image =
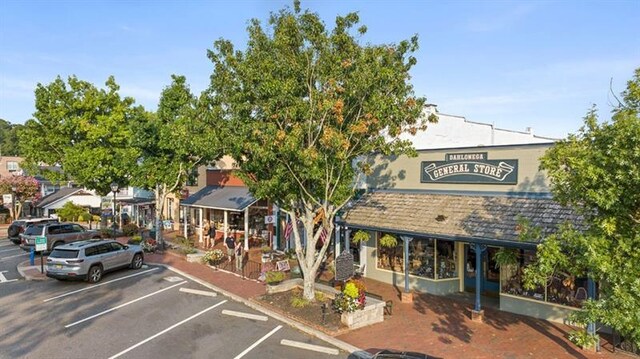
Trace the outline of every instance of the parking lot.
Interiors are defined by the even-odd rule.
[[[60,282],[55,280],[27,281],[20,279],[15,269],[17,263],[28,259],[28,255],[3,238],[0,242],[0,268],[7,280],[0,282],[0,358],[153,358],[345,358],[349,355],[320,340],[298,331],[289,326],[215,292],[210,288],[160,266],[146,266],[139,270],[124,270],[107,274],[100,283],[92,285],[82,282]]]

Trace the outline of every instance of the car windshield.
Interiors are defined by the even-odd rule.
[[[64,259],[71,258],[77,258],[79,252],[80,251],[76,250],[54,249],[50,255],[49,256],[49,257],[54,258],[66,258]]]
[[[41,235],[43,231],[44,224],[32,224],[27,227],[24,233],[26,235]]]

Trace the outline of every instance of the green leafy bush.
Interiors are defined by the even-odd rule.
[[[309,301],[308,301],[301,296],[293,296],[290,303],[292,307],[297,308],[302,308],[308,305],[309,303]]]
[[[357,243],[364,242],[368,241],[370,239],[370,235],[366,232],[362,230],[358,230],[353,236],[351,240],[352,240],[353,243]]]
[[[130,244],[134,244],[139,245],[142,241],[142,237],[139,235],[135,235],[128,241]]]
[[[284,280],[285,276],[285,273],[280,271],[267,271],[266,274],[265,280],[267,284],[275,284],[279,283]]]
[[[93,219],[93,217],[89,212],[85,212],[80,215],[80,220],[84,222],[88,222]]]
[[[122,227],[122,231],[125,236],[131,236],[135,234],[139,231],[139,229],[136,224],[130,223],[123,226]]]
[[[584,348],[591,348],[595,346],[597,342],[597,336],[590,334],[584,330],[577,330],[569,333],[569,340],[579,347]]]
[[[384,234],[379,240],[380,246],[385,247],[393,247],[397,246],[397,240],[394,236],[389,234]]]

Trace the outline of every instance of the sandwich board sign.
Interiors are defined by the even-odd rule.
[[[46,237],[42,236],[39,236],[35,237],[35,251],[46,251],[47,249],[47,241]]]

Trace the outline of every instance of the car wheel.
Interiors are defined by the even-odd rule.
[[[17,227],[9,227],[8,232],[8,236],[11,237],[16,237],[18,235],[19,231]]]
[[[134,269],[139,269],[142,267],[143,263],[143,258],[141,254],[135,254],[132,260],[131,265],[130,267]]]
[[[100,281],[102,277],[103,271],[101,266],[97,265],[95,265],[90,268],[88,272],[87,279],[89,283],[96,283]]]

